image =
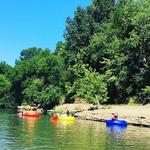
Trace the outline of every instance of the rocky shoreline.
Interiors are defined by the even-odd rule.
[[[63,105],[57,106],[55,109],[55,111],[59,111],[63,113],[67,110],[74,113],[74,116],[80,119],[96,121],[105,122],[105,120],[110,119],[112,115],[110,114],[114,113],[118,113],[119,114],[119,118],[127,121],[129,125],[141,126],[146,127],[150,127],[150,105],[144,105],[146,106],[138,105],[131,106],[127,105],[119,105],[99,106],[94,105],[90,104],[65,104]]]

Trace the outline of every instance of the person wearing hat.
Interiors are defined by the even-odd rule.
[[[118,120],[118,114],[116,113],[112,113],[113,117],[112,116],[112,120]]]

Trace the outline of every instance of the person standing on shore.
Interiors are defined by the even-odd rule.
[[[66,111],[67,116],[71,115],[70,114],[69,110]]]

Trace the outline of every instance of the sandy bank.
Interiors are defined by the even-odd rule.
[[[56,111],[57,110],[64,112],[67,110],[68,110],[75,113],[75,117],[86,120],[100,121],[103,122],[106,120],[111,118],[111,113],[118,113],[120,118],[125,120],[129,123],[128,124],[140,126],[150,127],[150,105],[140,106],[142,105],[130,106],[126,105],[122,106],[123,105],[101,106],[97,107],[89,104],[66,104],[56,107]]]

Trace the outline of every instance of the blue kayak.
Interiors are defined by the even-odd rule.
[[[127,126],[127,122],[124,120],[106,120],[106,125],[109,126],[114,125],[123,126]]]

